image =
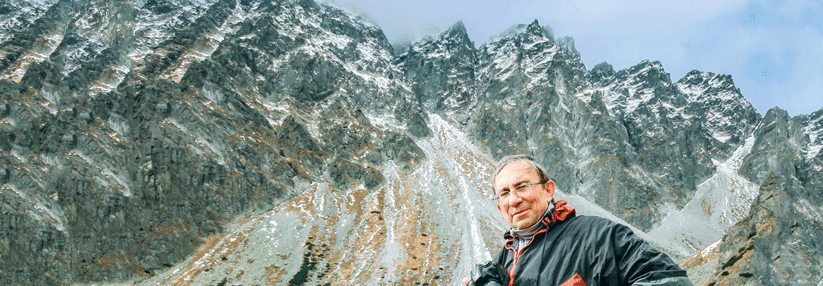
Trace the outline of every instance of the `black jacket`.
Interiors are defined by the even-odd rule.
[[[558,201],[551,216],[544,217],[542,222],[546,227],[535,234],[531,241],[517,253],[512,246],[514,239],[507,231],[505,247],[495,256],[495,261],[507,269],[510,277],[510,285],[674,285],[692,285],[685,272],[665,254],[655,249],[635,235],[628,227],[600,217],[584,216],[576,216],[574,209],[566,205],[566,201]]]

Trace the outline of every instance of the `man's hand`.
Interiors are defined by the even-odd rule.
[[[464,278],[463,280],[464,284],[469,285],[472,281],[474,286],[485,286],[508,285],[509,279],[509,275],[507,270],[497,263],[492,261],[489,261],[484,264],[476,264],[471,272],[471,278]]]

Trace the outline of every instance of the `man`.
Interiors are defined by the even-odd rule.
[[[533,157],[526,155],[506,156],[498,162],[496,174],[492,182],[498,209],[511,228],[504,236],[506,241],[503,248],[493,259],[500,266],[478,265],[472,274],[472,279],[465,278],[464,283],[475,281],[475,285],[485,285],[488,280],[504,285],[692,285],[685,273],[667,256],[640,239],[627,227],[602,218],[589,216],[576,216],[575,210],[563,201],[554,202],[555,184],[548,177],[544,169]]]

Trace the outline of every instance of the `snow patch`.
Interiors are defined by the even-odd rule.
[[[820,211],[819,206],[815,206],[811,204],[808,200],[804,198],[800,198],[794,204],[795,210],[800,213],[804,214],[811,219],[823,224],[823,215]]]
[[[211,56],[212,53],[218,48],[220,43],[224,40],[224,36],[220,33],[214,32],[201,37],[194,45],[194,46],[185,51],[181,57],[177,65],[173,66],[160,76],[160,78],[170,80],[179,83],[187,70],[191,63],[201,61]]]
[[[7,183],[0,186],[0,190],[6,193],[13,193],[20,197],[22,201],[29,203],[25,206],[28,211],[29,207],[33,208],[36,212],[25,211],[25,213],[36,221],[42,224],[53,224],[58,231],[66,232],[65,223],[62,215],[55,214],[55,212],[44,204],[43,199],[39,196],[31,197],[26,194],[26,192],[17,189],[15,185],[10,183]]]
[[[378,115],[374,115],[367,113],[365,114],[369,121],[372,125],[381,129],[404,129],[405,126],[397,124],[397,121],[393,114]]]
[[[49,57],[56,49],[64,37],[62,33],[55,33],[43,37],[37,41],[32,49],[23,52],[14,64],[10,65],[3,74],[0,74],[0,80],[9,80],[16,83],[20,83],[29,65],[41,62]]]
[[[131,197],[132,193],[129,186],[124,178],[117,174],[108,166],[95,163],[95,159],[91,158],[81,150],[77,149],[73,149],[67,153],[67,156],[76,156],[83,160],[88,166],[93,167],[91,169],[96,171],[95,181],[97,181],[106,189],[118,190],[124,197]],[[112,179],[115,184],[112,184]]]
[[[701,257],[706,257],[710,252],[716,248],[721,244],[723,240],[722,239],[718,239],[718,240],[704,249],[700,252]]]
[[[754,143],[755,139],[753,135],[746,139],[745,143],[733,152],[732,156],[724,162],[714,160],[716,172],[713,176],[697,186],[697,190],[694,197],[682,210],[670,212],[662,221],[660,226],[650,231],[650,235],[670,241],[672,247],[683,249],[688,255],[692,255],[723,236],[732,226],[747,215],[752,202],[760,192],[758,186],[737,174],[745,156],[749,154]]]
[[[823,128],[819,128],[823,125],[823,116],[818,118],[807,123],[803,128],[803,133],[809,136],[809,141],[808,145],[804,149],[805,157],[810,159],[818,156],[823,148]],[[818,165],[817,168],[821,168]]]

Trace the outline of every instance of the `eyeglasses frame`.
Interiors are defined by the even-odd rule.
[[[523,182],[519,184],[512,189],[503,191],[499,194],[493,194],[492,198],[499,206],[502,202],[501,195],[506,194],[506,200],[508,200],[508,194],[512,193],[518,197],[522,199],[522,194],[525,194],[529,187],[539,184],[544,184],[549,181],[540,181],[536,182]]]

